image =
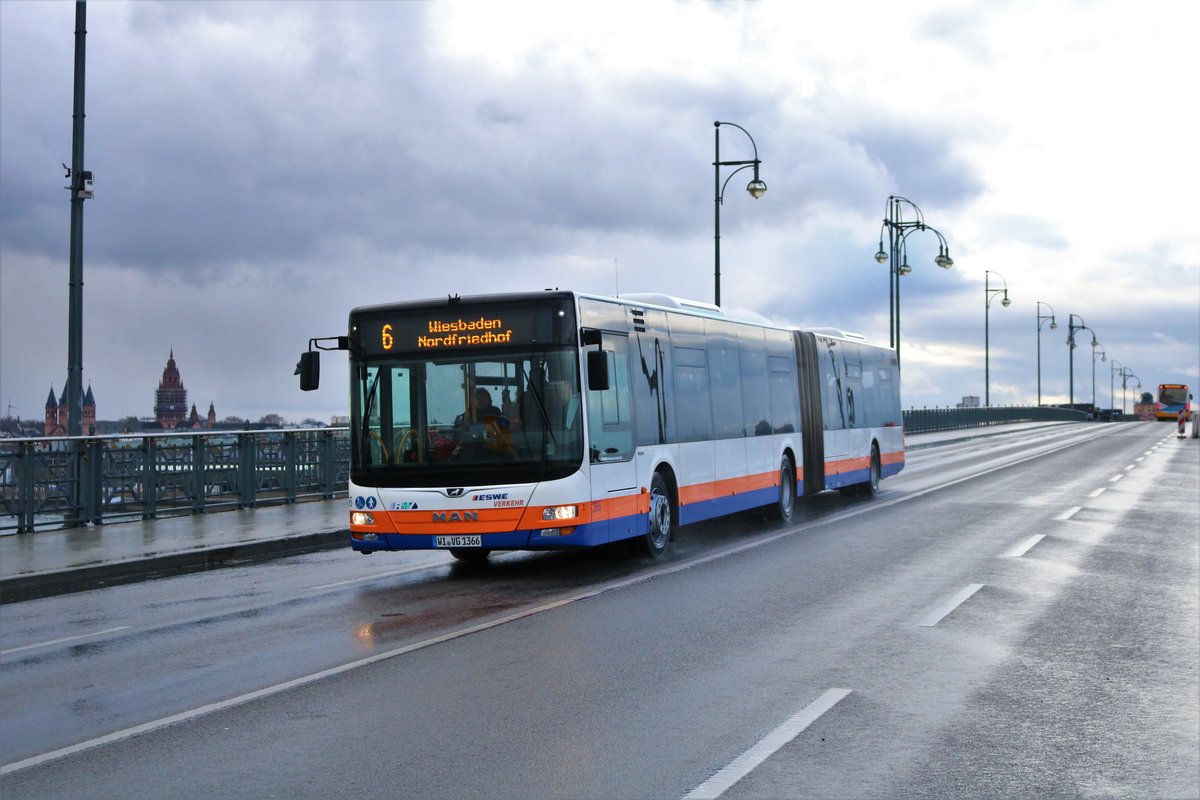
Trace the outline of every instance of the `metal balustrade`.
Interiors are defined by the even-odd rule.
[[[1079,409],[1038,406],[983,406],[970,408],[912,409],[903,412],[905,434],[927,433],[979,427],[990,425],[1050,421],[1067,421],[1082,422],[1088,419],[1087,412]]]
[[[23,532],[96,524],[331,498],[348,490],[349,439],[346,427],[261,431],[164,433],[65,438],[0,439],[0,533]]]
[[[67,438],[63,437],[0,439],[0,533],[28,533],[40,530],[199,513],[332,498],[347,491],[349,467],[349,436],[347,427],[261,431],[162,433]],[[1087,413],[1076,409],[1031,406],[928,409],[911,409],[903,413],[905,433],[916,434],[1031,421],[1086,421]]]

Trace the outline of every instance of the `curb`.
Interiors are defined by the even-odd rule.
[[[233,566],[252,560],[264,560],[345,546],[348,529],[337,529],[267,540],[252,541],[224,546],[196,549],[60,570],[19,575],[0,579],[0,605],[161,577]]]

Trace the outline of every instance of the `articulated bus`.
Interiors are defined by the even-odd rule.
[[[1156,418],[1160,421],[1167,420],[1173,422],[1177,421],[1180,410],[1185,412],[1185,418],[1190,418],[1190,402],[1189,386],[1180,384],[1159,384],[1156,407]]]
[[[482,561],[493,550],[565,548],[628,540],[645,554],[661,556],[678,526],[763,506],[784,521],[792,518],[796,497],[831,489],[873,496],[881,478],[899,473],[905,463],[897,358],[893,350],[870,345],[863,337],[829,329],[795,330],[727,319],[716,306],[657,295],[596,296],[558,291],[461,297],[355,308],[349,315],[349,335],[311,340],[297,368],[303,389],[317,388],[320,350],[348,349],[351,380],[350,541],[356,551],[445,549],[462,561]]]

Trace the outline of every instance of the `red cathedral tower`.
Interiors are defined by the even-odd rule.
[[[154,409],[156,420],[162,428],[168,430],[173,429],[181,422],[187,418],[188,412],[187,393],[184,387],[174,358],[172,347],[167,364],[162,373],[162,379],[156,391]]]

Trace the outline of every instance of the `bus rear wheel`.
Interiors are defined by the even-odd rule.
[[[672,498],[666,481],[661,473],[655,472],[651,482],[649,517],[649,531],[637,540],[638,548],[642,554],[655,558],[661,557],[666,551],[669,544],[676,515]]]
[[[879,451],[877,445],[873,444],[872,447],[868,482],[860,485],[860,493],[864,496],[872,497],[878,494],[881,475],[881,460]]]
[[[779,495],[775,506],[772,510],[772,515],[776,520],[786,523],[791,521],[795,511],[796,489],[794,471],[791,461],[785,456],[782,461],[780,469]]]

